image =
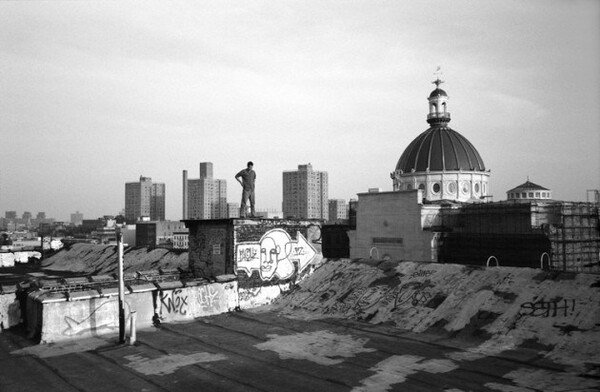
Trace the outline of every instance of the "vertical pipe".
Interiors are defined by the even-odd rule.
[[[120,230],[117,232],[118,254],[118,269],[119,291],[119,298],[118,302],[119,310],[119,344],[125,343],[125,322],[124,299],[124,288],[123,265],[123,248],[122,233]]]
[[[187,170],[183,170],[182,187],[182,219],[184,220],[188,219],[188,175]]]
[[[134,345],[136,341],[136,326],[137,312],[134,310],[130,312],[130,334],[129,343],[130,345]]]

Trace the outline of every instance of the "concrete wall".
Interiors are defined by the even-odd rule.
[[[98,291],[73,292],[69,293],[36,291],[29,294],[27,308],[27,324],[30,338],[39,339],[42,344],[114,333],[119,334],[118,299],[116,291],[112,289],[109,296],[101,296]],[[197,286],[168,289],[148,289],[149,285],[139,285],[147,291],[129,292],[125,295],[126,331],[129,331],[130,312],[137,311],[137,329],[149,328],[156,322],[171,322],[188,321],[200,317],[231,311],[238,306],[236,281],[220,283],[202,284]]]
[[[15,293],[4,293],[0,295],[0,332],[5,329],[18,325],[21,321],[21,311],[19,302],[16,297]]]
[[[48,343],[112,333],[119,334],[119,323],[118,296],[92,298],[68,301],[66,295],[62,294],[45,293],[47,294],[37,295],[33,298],[33,312],[28,312],[28,322],[31,322],[30,337],[39,337],[42,343]],[[137,327],[141,329],[151,327],[154,311],[152,292],[144,292],[142,293],[130,293],[125,296],[126,331],[128,330],[130,314],[134,309],[137,313]]]
[[[350,236],[350,258],[368,258],[372,256],[378,259],[388,258],[395,259],[421,261],[430,261],[432,257],[432,246],[433,232],[422,231],[421,200],[421,191],[412,191],[369,193],[359,194],[356,231]]]
[[[235,280],[230,282],[206,284],[193,287],[180,288],[172,290],[159,290],[153,293],[156,297],[156,311],[158,318],[161,322],[170,322],[189,321],[199,317],[207,316],[232,311],[239,306],[237,292],[237,283]]]

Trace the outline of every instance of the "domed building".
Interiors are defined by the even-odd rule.
[[[532,183],[528,177],[526,182],[514,188],[507,191],[507,200],[512,201],[524,202],[535,201],[545,201],[552,200],[552,194],[550,189],[544,187],[534,183]]]
[[[473,145],[463,136],[448,126],[451,117],[447,107],[449,98],[446,92],[438,87],[443,82],[438,77],[433,83],[437,86],[428,97],[429,113],[426,118],[431,127],[415,138],[403,152],[391,177],[393,181],[393,190],[402,191],[418,189],[422,190],[424,199],[428,201],[454,201],[463,202],[486,201],[490,172],[486,168],[480,155]]]

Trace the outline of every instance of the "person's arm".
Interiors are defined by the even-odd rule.
[[[239,182],[242,187],[243,187],[243,183],[240,179],[241,176],[242,178],[242,171],[241,171],[236,174],[235,179]]]

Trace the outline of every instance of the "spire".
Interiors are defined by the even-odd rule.
[[[436,89],[438,89],[440,84],[444,83],[444,81],[440,79],[440,77],[442,74],[441,67],[439,66],[437,66],[437,68],[435,72],[434,71],[434,76],[437,78],[431,83],[436,85]]]
[[[445,91],[439,88],[440,84],[445,83],[440,77],[442,73],[439,65],[433,75],[437,78],[432,83],[436,85],[436,89],[432,91],[428,98],[429,104],[429,113],[427,116],[427,122],[433,126],[445,126],[450,120],[450,114],[447,110],[447,105],[448,97]]]

